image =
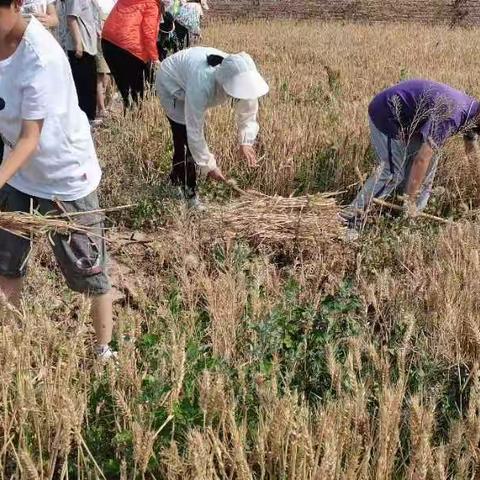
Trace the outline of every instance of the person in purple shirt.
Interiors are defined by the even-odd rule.
[[[404,203],[407,214],[413,216],[426,207],[431,191],[442,147],[451,136],[463,133],[467,157],[476,153],[476,137],[480,130],[480,101],[447,85],[423,79],[415,79],[402,82],[378,94],[371,102],[369,108],[371,140],[379,162],[374,172],[366,182],[354,201],[341,215],[352,225],[357,227],[362,211],[366,210],[373,198],[382,198],[399,191],[404,194]]]

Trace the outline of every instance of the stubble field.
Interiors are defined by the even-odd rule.
[[[46,245],[38,244],[22,312],[12,316],[1,306],[0,365],[0,478],[41,479],[289,479],[476,479],[480,452],[480,289],[479,166],[465,160],[460,139],[448,143],[440,166],[430,212],[456,220],[450,226],[375,215],[356,245],[337,244],[307,258],[288,251],[274,251],[224,239],[221,231],[205,234],[201,216],[191,215],[170,199],[165,180],[171,156],[170,134],[157,101],[151,98],[139,112],[113,120],[97,134],[98,151],[105,169],[101,196],[105,207],[139,202],[139,207],[112,217],[111,246],[117,265],[116,346],[120,352],[118,366],[100,367],[91,357],[92,334],[86,302],[67,291],[53,265]],[[236,157],[233,111],[228,106],[211,114],[208,124],[208,139],[223,169],[238,180],[240,186],[285,195],[336,190],[339,202],[348,202],[373,164],[368,135],[367,106],[373,94],[401,79],[420,76],[442,81],[480,97],[478,34],[475,30],[449,30],[443,27],[275,22],[210,25],[202,42],[229,52],[244,50],[253,55],[273,90],[261,103],[260,166],[253,172]],[[231,194],[225,187],[205,185],[203,193],[212,202],[228,202]]]

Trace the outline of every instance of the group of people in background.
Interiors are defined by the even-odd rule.
[[[209,7],[206,0],[91,0],[59,0],[57,5],[54,0],[26,0],[21,4],[22,15],[32,15],[45,27],[55,33],[60,44],[67,53],[79,99],[80,108],[84,111],[92,125],[99,125],[108,115],[108,108],[113,96],[112,84],[115,84],[122,98],[124,107],[129,108],[144,96],[145,86],[152,82],[155,67],[170,54],[191,46],[200,35],[202,16]]]

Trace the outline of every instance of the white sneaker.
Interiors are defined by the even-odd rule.
[[[112,360],[116,361],[118,357],[118,353],[116,351],[112,350],[110,346],[108,345],[100,345],[95,347],[97,358],[100,362],[106,363]]]
[[[354,228],[349,228],[345,231],[345,235],[344,238],[346,242],[353,242],[357,241],[360,235],[358,231]]]

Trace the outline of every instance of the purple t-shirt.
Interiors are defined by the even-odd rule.
[[[441,147],[449,137],[461,131],[466,134],[477,133],[479,128],[475,123],[480,113],[480,102],[474,98],[447,85],[428,80],[417,79],[404,81],[378,94],[372,101],[369,107],[369,115],[374,125],[383,133],[393,138],[407,138],[412,135],[419,134],[434,147]]]

